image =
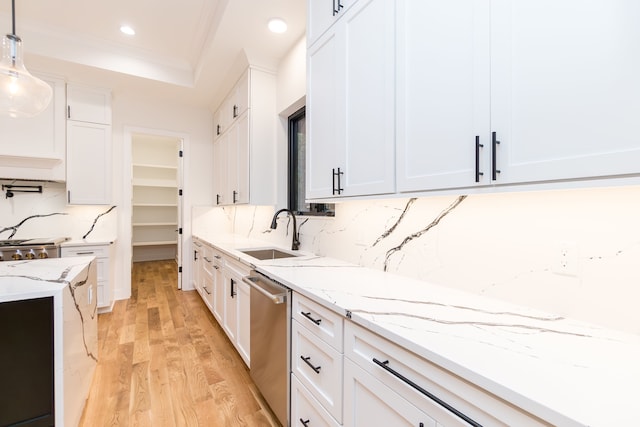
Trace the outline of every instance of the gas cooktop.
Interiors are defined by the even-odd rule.
[[[33,238],[31,239],[14,239],[0,240],[0,247],[10,247],[15,246],[17,247],[28,246],[57,245],[69,239],[70,238]]]

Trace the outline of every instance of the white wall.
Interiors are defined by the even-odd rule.
[[[190,211],[193,205],[213,204],[211,185],[213,178],[212,164],[213,152],[212,144],[213,136],[212,113],[207,109],[200,109],[176,105],[169,100],[165,103],[149,102],[139,95],[114,92],[113,97],[113,111],[114,203],[121,207],[118,211],[118,231],[115,298],[120,299],[129,298],[131,286],[131,209],[130,189],[131,182],[124,178],[129,176],[131,166],[129,141],[125,137],[127,128],[143,128],[184,136],[183,186],[185,190],[183,198],[183,258],[188,265],[190,249],[191,219]],[[188,287],[191,282],[189,276],[191,270],[187,268],[183,276],[183,287]]]

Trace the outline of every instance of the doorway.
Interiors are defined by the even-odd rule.
[[[131,132],[131,205],[132,209],[131,224],[131,250],[133,263],[149,261],[175,260],[178,272],[178,289],[182,288],[181,272],[182,256],[182,168],[183,138],[171,135],[156,134],[144,132]]]

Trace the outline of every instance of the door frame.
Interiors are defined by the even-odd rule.
[[[132,140],[134,134],[143,134],[155,136],[175,138],[180,141],[180,146],[183,156],[178,158],[178,169],[177,173],[178,189],[184,189],[184,161],[188,151],[188,134],[161,129],[132,126],[124,126],[123,178],[122,199],[123,207],[123,211],[128,213],[127,217],[129,222],[128,227],[122,227],[125,253],[123,258],[130,261],[124,264],[124,277],[129,279],[129,287],[131,287],[131,279],[133,259],[132,238],[132,197],[133,193],[132,186]],[[189,247],[185,243],[186,236],[184,233],[184,190],[182,195],[178,197],[178,224],[177,228],[183,230],[183,234],[178,234],[177,255],[178,272],[177,283],[177,289],[182,289],[184,267],[183,261],[190,258],[184,256],[183,252],[185,247]]]

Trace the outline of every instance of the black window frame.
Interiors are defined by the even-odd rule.
[[[304,106],[288,117],[288,174],[287,178],[288,182],[288,208],[294,212],[297,216],[316,216],[331,217],[335,216],[335,205],[326,203],[311,203],[305,205],[309,208],[303,211],[298,209],[300,205],[298,198],[298,174],[300,170],[298,166],[298,131],[300,120],[306,119],[306,108]]]

